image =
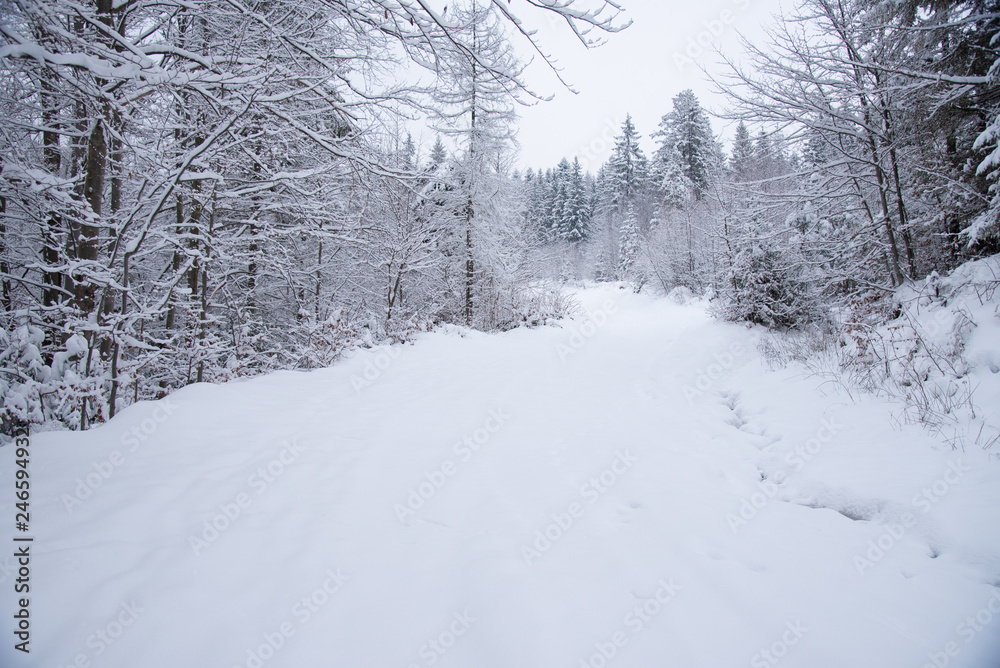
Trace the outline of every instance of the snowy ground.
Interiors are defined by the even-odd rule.
[[[806,668],[993,667],[1000,663],[1000,463],[980,452],[952,453],[914,426],[895,430],[889,415],[900,407],[873,398],[855,403],[794,368],[768,373],[757,357],[754,331],[713,321],[699,304],[680,305],[604,286],[577,296],[588,312],[563,326],[488,335],[453,330],[425,335],[412,346],[363,352],[329,370],[282,374],[221,386],[190,386],[164,401],[133,406],[107,425],[86,433],[47,433],[33,437],[33,636],[30,660],[13,651],[8,627],[0,654],[3,666],[236,667],[288,666],[517,668],[799,666]],[[13,448],[0,449],[1,516],[12,517]],[[0,559],[4,610],[11,610],[13,559]]]

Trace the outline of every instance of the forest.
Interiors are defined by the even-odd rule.
[[[0,13],[0,162],[0,421],[6,439],[28,426],[85,430],[137,401],[160,398],[194,382],[218,383],[280,370],[325,368],[353,349],[409,340],[416,334],[452,324],[489,332],[548,324],[570,312],[564,286],[582,281],[621,282],[636,291],[706,297],[717,317],[854,345],[860,360],[871,333],[901,314],[895,291],[905,285],[933,286],[954,267],[1000,252],[1000,58],[1000,8],[985,0],[802,0],[771,27],[767,43],[746,43],[747,59],[725,59],[707,75],[728,98],[728,108],[713,119],[690,89],[664,101],[658,128],[637,128],[625,108],[609,161],[584,167],[577,156],[527,169],[516,168],[518,109],[545,100],[525,82],[526,67],[559,68],[530,23],[549,14],[591,49],[628,32],[629,14],[615,0],[474,0],[441,6],[422,0],[94,0],[6,0]],[[645,136],[656,142],[648,156],[639,145]],[[417,129],[436,140],[418,146]]]

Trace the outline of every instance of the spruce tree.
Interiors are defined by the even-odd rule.
[[[626,214],[625,219],[620,230],[619,243],[619,253],[618,276],[619,280],[627,281],[634,280],[636,276],[635,266],[640,253],[640,243],[637,217],[633,206],[629,205]]]
[[[416,150],[411,134],[407,133],[406,139],[400,151],[399,160],[400,166],[403,170],[412,172],[415,168]]]
[[[586,236],[586,230],[589,220],[589,202],[583,179],[582,169],[578,158],[575,158],[568,174],[565,186],[565,196],[561,220],[560,235],[562,239],[574,243],[581,241]]]
[[[730,160],[730,169],[736,182],[744,183],[753,180],[754,164],[754,146],[746,125],[741,121],[737,127],[734,136],[732,154]]]
[[[614,150],[608,164],[608,176],[610,183],[611,203],[619,208],[623,208],[645,189],[649,169],[648,160],[639,146],[639,137],[630,115],[627,115],[620,134],[616,139]]]
[[[660,208],[664,211],[684,208],[693,190],[692,184],[685,174],[679,153],[674,146],[663,147],[657,152],[653,172],[653,180],[660,199]]]
[[[434,145],[431,150],[430,156],[429,171],[436,172],[444,163],[447,158],[447,152],[441,139],[440,135],[438,135]]]
[[[657,153],[666,161],[674,150],[679,154],[683,172],[692,185],[695,198],[701,200],[708,190],[710,171],[718,151],[712,133],[708,116],[692,91],[688,89],[673,97],[673,109],[661,119],[658,132],[654,136],[659,138],[661,143]]]

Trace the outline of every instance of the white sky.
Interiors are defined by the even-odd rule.
[[[555,95],[553,100],[521,108],[519,167],[547,168],[555,166],[562,157],[579,156],[586,169],[595,172],[610,154],[613,136],[617,135],[627,112],[631,114],[649,155],[654,143],[648,136],[657,129],[660,118],[671,109],[672,96],[690,87],[709,111],[725,106],[725,98],[713,94],[700,69],[694,64],[678,65],[674,56],[686,57],[691,43],[707,43],[710,38],[729,54],[739,53],[738,31],[753,40],[763,39],[763,28],[779,8],[779,0],[620,0],[634,24],[622,33],[608,35],[606,43],[596,49],[586,50],[566,26],[553,16],[549,22],[544,13],[522,11],[526,24],[535,19],[539,38],[547,52],[554,55],[563,70],[562,75],[580,93],[576,95],[562,87],[538,57],[530,68],[527,79],[536,92]],[[716,60],[710,49],[703,49],[698,62],[708,65]],[[728,136],[732,132],[713,117],[713,131]]]

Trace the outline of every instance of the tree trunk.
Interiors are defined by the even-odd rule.
[[[198,339],[199,347],[203,347],[207,332],[209,303],[208,298],[208,273],[207,266],[210,255],[210,246],[214,225],[215,203],[213,190],[211,211],[210,212],[205,247],[205,268],[201,273],[201,283],[200,306]],[[199,359],[197,375],[197,382],[204,382],[204,350],[199,350]]]
[[[100,227],[97,223],[102,214],[102,210],[107,160],[107,143],[102,119],[97,119],[89,136],[85,170],[84,195],[95,220],[80,223],[77,245],[77,259],[93,263],[98,257]],[[95,308],[95,285],[89,278],[82,276],[77,278],[75,288],[75,296],[76,304],[84,317],[93,312]]]
[[[56,269],[60,261],[60,252],[63,223],[62,218],[57,212],[51,211],[47,214],[42,233],[42,259],[44,266],[42,278],[42,305],[47,307],[62,303],[64,295],[62,291],[64,282],[62,272]],[[58,119],[56,92],[49,79],[47,71],[42,73],[40,101],[42,108],[43,140],[43,154],[46,168],[53,176],[59,176],[61,171],[61,155],[59,146]]]
[[[4,311],[9,312],[13,311],[12,292],[12,288],[11,283],[8,277],[10,274],[10,267],[7,260],[6,236],[6,232],[3,215],[6,213],[6,198],[0,195],[0,281],[2,281],[2,285],[0,285],[0,296]]]
[[[473,253],[472,236],[471,228],[473,217],[473,206],[471,196],[467,204],[466,218],[465,243],[466,256],[465,275],[465,315],[466,325],[471,327],[473,319],[473,292],[475,272]]]
[[[835,13],[832,5],[823,5],[828,17],[833,23],[840,39],[851,61],[854,81],[856,88],[855,94],[861,107],[864,124],[864,139],[868,148],[875,173],[881,211],[889,252],[891,278],[894,285],[901,285],[904,281],[899,261],[899,251],[889,212],[886,179],[880,154],[880,148],[872,131],[874,124],[873,114],[860,64],[863,60],[854,45],[846,29],[847,22],[843,5],[838,5],[839,16]]]
[[[323,252],[323,243],[321,237],[318,242],[318,251],[317,264],[315,274],[314,304],[315,318],[318,324],[320,317],[320,300],[322,280],[321,279],[321,271]]]

